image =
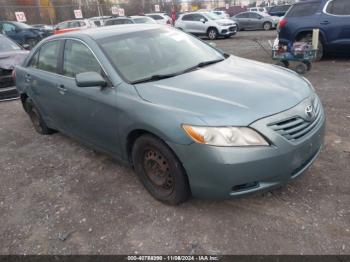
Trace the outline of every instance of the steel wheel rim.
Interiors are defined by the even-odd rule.
[[[167,160],[158,150],[154,149],[147,149],[144,154],[143,165],[145,173],[149,181],[157,192],[162,195],[169,195],[173,192],[175,183],[174,184],[174,179],[171,175],[170,166]]]

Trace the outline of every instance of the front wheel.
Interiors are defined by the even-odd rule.
[[[217,37],[218,33],[217,29],[214,28],[210,28],[207,33],[208,38],[211,40],[215,40]]]
[[[176,156],[164,142],[157,138],[151,135],[144,135],[136,140],[132,150],[132,158],[135,170],[142,183],[152,196],[158,200],[167,204],[176,205],[186,201],[190,196],[190,191],[187,177],[181,163],[179,161]]]

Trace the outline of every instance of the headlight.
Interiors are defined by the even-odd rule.
[[[247,127],[210,127],[198,126],[182,125],[183,128],[189,137],[198,143],[216,146],[234,147],[235,146],[268,146],[269,144],[261,135],[252,129]]]

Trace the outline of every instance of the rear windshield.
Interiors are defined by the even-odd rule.
[[[297,4],[291,7],[291,8],[287,14],[286,13],[286,17],[290,17],[289,18],[293,17],[297,17],[310,16],[316,13],[319,8],[320,4],[321,3],[305,3],[301,4]]]
[[[17,50],[21,50],[21,49],[17,44],[10,40],[4,37],[1,37],[0,35],[0,52],[5,52]]]
[[[270,12],[283,12],[287,11],[290,7],[290,5],[283,5],[279,6],[275,6],[270,9]]]

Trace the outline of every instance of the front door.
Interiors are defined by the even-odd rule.
[[[66,123],[65,129],[69,133],[80,138],[87,143],[92,144],[104,150],[118,154],[120,153],[120,148],[118,136],[117,122],[119,113],[116,104],[116,90],[110,86],[102,88],[97,86],[95,87],[79,87],[76,85],[75,76],[80,73],[87,72],[96,72],[106,77],[101,65],[86,44],[76,40],[66,40],[63,54],[62,73],[63,75],[59,81],[59,85],[66,89],[63,95],[65,102],[67,112],[70,112],[70,121]]]

